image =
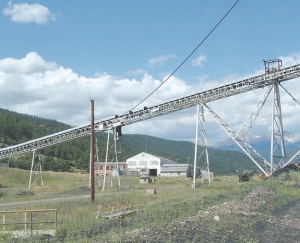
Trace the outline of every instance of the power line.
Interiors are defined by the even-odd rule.
[[[240,1],[238,0],[234,3],[234,4],[226,13],[221,19],[214,27],[206,36],[198,45],[185,59],[168,77],[155,89],[147,96],[140,102],[131,109],[128,112],[134,109],[141,104],[146,100],[154,93],[175,74],[180,67],[191,57],[194,53],[205,41],[213,32],[226,17],[232,10],[237,4]]]

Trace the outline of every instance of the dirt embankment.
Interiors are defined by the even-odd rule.
[[[176,221],[164,226],[137,229],[133,231],[124,233],[121,237],[118,238],[119,242],[185,242],[269,242],[282,243],[286,242],[293,243],[300,243],[300,221],[299,217],[300,207],[300,200],[293,202],[278,210],[270,213],[266,200],[276,200],[276,194],[273,189],[266,187],[258,187],[241,200],[235,200],[211,207],[206,211],[201,211],[196,215],[180,222]],[[112,237],[103,242],[117,242]]]

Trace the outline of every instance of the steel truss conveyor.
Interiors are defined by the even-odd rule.
[[[201,103],[206,103],[257,89],[269,86],[275,83],[279,83],[300,77],[300,65],[295,65],[290,67],[281,69],[274,72],[243,79],[239,81],[229,84],[181,98],[174,100],[150,107],[144,107],[143,109],[135,111],[129,111],[128,113],[108,119],[95,122],[94,132],[96,132],[112,130],[115,127],[124,126],[142,121],[195,106]],[[91,124],[88,124],[63,131],[36,139],[31,141],[8,147],[0,149],[0,159],[11,157],[67,141],[73,139],[85,136],[91,134]]]

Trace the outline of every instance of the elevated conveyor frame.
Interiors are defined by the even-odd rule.
[[[124,126],[167,114],[175,112],[195,106],[199,104],[203,104],[231,96],[266,87],[272,85],[276,82],[278,85],[282,82],[300,77],[300,65],[299,64],[284,68],[272,73],[268,73],[244,79],[212,89],[174,100],[150,107],[144,107],[143,109],[135,111],[131,111],[125,114],[108,119],[94,122],[94,128],[95,132],[108,131],[113,129],[118,126]],[[91,125],[89,124],[70,129],[46,136],[30,141],[16,145],[0,149],[0,159],[11,157],[33,151],[39,149],[57,144],[73,139],[89,135],[91,134]]]

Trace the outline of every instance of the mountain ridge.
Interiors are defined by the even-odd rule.
[[[44,136],[70,128],[72,126],[52,120],[22,114],[5,110],[0,108],[0,147],[4,147],[38,138]],[[179,141],[171,140],[140,134],[123,134],[122,139],[122,152],[119,156],[118,161],[123,161],[141,152],[146,152],[173,160],[173,162],[194,164],[194,143],[187,141]],[[42,160],[43,170],[63,171],[67,171],[73,168],[87,170],[89,166],[90,141],[90,137],[83,137],[55,145],[39,150]],[[208,148],[210,164],[210,169],[217,174],[234,174],[246,170],[252,170],[257,168],[246,155],[236,151],[219,150]],[[9,161],[11,166],[26,169],[30,169],[32,157],[32,153],[28,153],[22,156],[10,158],[5,160]],[[105,161],[107,134],[102,131],[96,134],[99,155],[99,161]],[[198,166],[204,167],[206,163],[203,155],[197,162]],[[112,161],[114,157],[114,152],[109,150],[109,160]],[[200,154],[203,147],[199,146],[198,149]]]

